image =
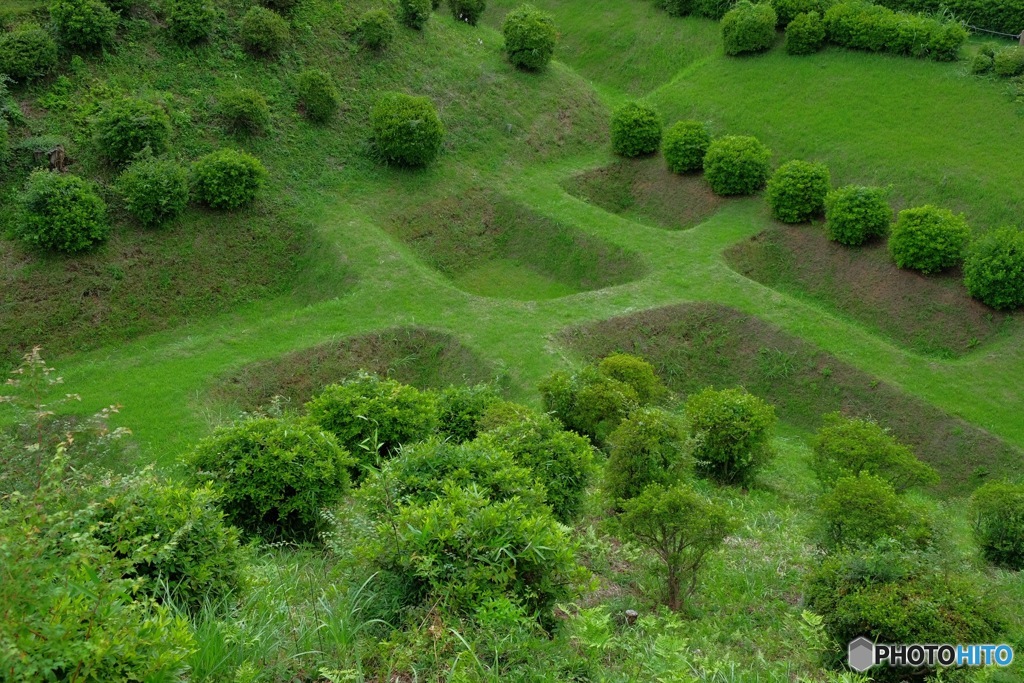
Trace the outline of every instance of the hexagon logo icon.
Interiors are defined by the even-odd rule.
[[[864,637],[860,637],[850,642],[848,648],[848,664],[851,669],[859,673],[865,671],[874,665],[874,646],[873,642]]]

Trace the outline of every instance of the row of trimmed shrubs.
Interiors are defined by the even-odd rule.
[[[883,5],[895,10],[926,13],[948,13],[969,24],[984,29],[1009,34],[1020,34],[1024,29],[1024,0],[877,0],[878,4]]]
[[[973,58],[971,64],[971,72],[978,75],[991,74],[1005,78],[1010,78],[1024,75],[1024,46],[1019,45],[1009,46],[998,49],[992,45],[984,45]]]

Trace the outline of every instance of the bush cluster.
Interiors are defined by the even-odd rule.
[[[860,246],[872,239],[886,234],[892,220],[892,210],[887,199],[888,192],[884,188],[856,186],[846,186],[829,192],[825,199],[826,231],[829,239],[847,246]]]
[[[96,134],[99,147],[106,158],[113,164],[120,165],[128,163],[147,148],[154,155],[161,154],[168,150],[171,131],[170,119],[164,108],[156,104],[135,98],[122,98],[104,106],[96,121]]]
[[[890,254],[898,267],[913,269],[928,274],[959,265],[962,261],[971,235],[971,231],[963,215],[953,214],[950,210],[928,205],[922,207],[907,209],[900,212],[890,234],[888,245]]]
[[[648,407],[634,410],[616,429],[608,439],[609,455],[605,473],[604,489],[609,499],[617,506],[621,506],[622,502],[639,496],[651,484],[671,486],[689,473],[694,464],[689,452],[684,428],[679,418],[661,409]]]
[[[598,363],[597,368],[600,374],[627,384],[634,390],[641,405],[645,405],[659,401],[667,395],[668,391],[657,374],[653,365],[644,359],[634,355],[621,353],[616,353],[605,357]]]
[[[766,2],[754,4],[747,0],[740,0],[722,18],[721,25],[725,54],[732,56],[762,52],[771,48],[776,38],[776,26],[778,18],[771,4]]]
[[[724,16],[735,4],[735,0],[692,0],[692,14],[704,18],[720,21]]]
[[[504,48],[509,60],[513,65],[526,70],[539,70],[545,67],[551,60],[557,40],[558,34],[553,17],[550,13],[544,12],[529,4],[523,4],[507,14],[502,25]]]
[[[260,92],[249,88],[237,88],[232,90],[222,93],[217,104],[217,113],[228,131],[237,135],[263,135],[269,131],[271,124],[270,108],[266,100]]]
[[[660,115],[653,107],[639,102],[630,102],[616,109],[612,116],[611,125],[612,146],[615,153],[627,157],[633,157],[655,153],[661,144],[662,132],[662,123]]]
[[[371,124],[378,153],[389,163],[412,167],[424,167],[434,161],[441,149],[445,131],[434,105],[428,98],[391,92],[383,94],[376,102],[371,115]]]
[[[1024,46],[1013,46],[1001,49],[992,56],[992,63],[993,69],[996,75],[1004,77],[1014,77],[1024,74]]]
[[[763,188],[769,176],[771,151],[755,137],[728,135],[716,139],[711,143],[705,156],[703,166],[706,178],[714,193],[723,196],[752,194]]]
[[[201,157],[193,164],[192,175],[192,188],[198,201],[214,209],[236,209],[252,202],[266,180],[267,172],[262,163],[255,157],[246,153],[230,149],[221,149]]]
[[[260,6],[252,6],[242,18],[240,24],[240,35],[243,45],[251,51],[259,55],[270,56],[278,54],[290,40],[290,33],[288,22],[278,13],[270,9]]]
[[[472,440],[479,434],[481,420],[488,411],[501,402],[497,393],[491,385],[482,384],[474,386],[453,385],[441,391],[438,397],[438,434],[456,443],[461,443]]]
[[[556,417],[569,429],[587,437],[596,445],[603,445],[607,438],[630,412],[641,404],[637,391],[629,384],[604,374],[592,366],[586,366],[576,373],[555,372],[543,380],[539,387],[545,410]]]
[[[996,309],[1005,310],[1024,307],[1024,231],[1009,226],[988,232],[969,247],[964,266],[964,283],[971,296]]]
[[[46,75],[56,67],[58,54],[56,44],[48,32],[36,25],[23,25],[16,30],[0,33],[0,74],[4,74],[16,81],[26,81]]]
[[[971,508],[974,515],[975,532],[984,557],[989,563],[1012,570],[1024,570],[1024,485],[1005,482],[988,482],[974,491],[971,501]]]
[[[770,442],[777,419],[773,406],[741,389],[716,390],[708,388],[688,397],[685,408],[689,435],[694,441],[693,455],[699,471],[722,484],[748,485],[759,471],[774,455]]]
[[[88,50],[103,47],[110,44],[113,40],[118,21],[117,15],[101,0],[54,0],[50,6],[50,13],[60,41],[69,48]]]
[[[712,139],[710,132],[705,124],[697,121],[686,120],[677,122],[665,131],[663,143],[663,155],[670,170],[675,173],[680,174],[701,170],[703,166],[705,156]]]
[[[807,55],[820,51],[825,41],[825,28],[821,15],[813,11],[797,15],[787,26],[785,38],[785,48],[787,53],[791,55]]]
[[[771,4],[777,13],[778,21],[778,27],[788,29],[789,25],[801,15],[813,13],[818,15],[819,19],[835,2],[835,0],[772,0]]]
[[[185,46],[205,40],[209,36],[217,16],[216,8],[207,0],[171,0],[168,6],[167,22],[169,31],[175,40]]]
[[[448,0],[448,4],[455,19],[460,21],[464,21],[470,25],[475,26],[486,8],[485,0]]]
[[[123,198],[126,210],[143,225],[152,226],[157,225],[178,216],[186,209],[189,198],[189,176],[187,170],[177,162],[169,159],[148,158],[133,162],[117,181],[117,189]]]
[[[787,223],[802,223],[822,214],[826,197],[831,188],[831,175],[824,164],[795,160],[784,164],[777,169],[768,182],[765,195],[773,215],[777,220]]]
[[[824,19],[826,34],[830,42],[844,47],[879,52],[888,52],[916,57],[927,57],[940,61],[953,61],[957,59],[961,48],[968,38],[968,32],[958,23],[910,13],[898,12],[861,0],[849,0],[832,6],[825,12]]]
[[[1018,34],[1024,26],[1024,0],[881,0],[877,3],[895,10],[931,14],[949,13],[957,17],[969,18],[971,24],[989,30],[1010,34]]]
[[[317,69],[311,69],[301,72],[297,78],[296,87],[299,102],[305,114],[310,120],[321,123],[329,121],[336,115],[340,105],[340,98],[331,76],[327,72]]]
[[[399,16],[403,24],[411,28],[419,30],[425,26],[431,15],[433,8],[431,0],[399,0]]]
[[[382,50],[388,47],[395,39],[398,27],[390,12],[384,9],[372,9],[363,13],[356,21],[354,34],[358,42],[363,48],[373,50]]]
[[[15,227],[15,235],[26,244],[39,248],[70,253],[79,252],[94,246],[106,239],[110,231],[105,204],[90,183],[75,175],[39,170],[31,174],[19,199],[21,218]]]

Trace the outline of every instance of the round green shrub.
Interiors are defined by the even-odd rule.
[[[395,39],[398,26],[389,11],[382,9],[373,9],[365,12],[357,19],[355,26],[355,36],[360,45],[364,48],[372,50],[382,50],[388,47]]]
[[[878,187],[846,186],[830,192],[825,199],[826,231],[829,239],[847,246],[860,246],[874,238],[884,236],[888,230],[892,219],[892,210],[887,199],[887,190]]]
[[[825,164],[794,160],[784,164],[777,169],[768,182],[765,195],[774,218],[785,223],[803,223],[823,213],[825,198],[831,188],[831,176]]]
[[[951,62],[959,59],[961,49],[968,39],[969,34],[966,28],[958,22],[951,21],[932,28],[927,48],[929,57],[934,60]]]
[[[95,128],[98,143],[103,155],[113,164],[122,165],[131,161],[139,154],[147,149],[155,155],[161,154],[168,150],[171,131],[170,118],[161,106],[135,98],[123,98],[104,105],[97,119]]]
[[[79,252],[94,246],[106,239],[110,231],[105,204],[90,183],[74,175],[38,170],[31,174],[19,199],[21,210],[21,219],[15,226],[15,235],[27,244],[39,248],[70,253]]]
[[[448,0],[450,8],[454,18],[459,21],[464,21],[470,25],[475,26],[486,8],[485,0]]]
[[[723,196],[752,194],[763,188],[769,176],[770,168],[771,151],[754,137],[728,135],[717,139],[711,143],[705,156],[703,166],[706,178],[714,193]]]
[[[683,426],[678,418],[670,413],[656,408],[640,408],[632,412],[609,437],[609,456],[605,473],[604,489],[609,498],[618,505],[639,495],[651,484],[670,486],[685,476],[693,468],[693,462],[689,455]]]
[[[253,89],[245,88],[238,88],[222,93],[218,100],[217,111],[218,115],[228,131],[237,135],[263,135],[269,131],[271,124],[271,118],[269,105],[261,93]]]
[[[399,0],[399,16],[402,23],[411,28],[419,30],[423,28],[430,18],[433,8],[431,0]]]
[[[996,75],[1003,77],[1012,77],[1024,74],[1024,47],[1020,46],[1015,46],[1002,49],[995,53],[993,60],[993,68]]]
[[[572,375],[562,372],[555,372],[544,379],[539,386],[545,412],[553,414],[569,429],[589,438],[595,445],[603,445],[608,437],[631,411],[641,404],[634,388],[626,383],[602,374],[594,367],[587,366]]]
[[[653,107],[639,102],[630,102],[616,109],[612,116],[611,125],[612,147],[616,154],[627,157],[635,157],[657,152],[661,143],[662,133],[662,124],[661,117]]]
[[[819,51],[825,43],[825,30],[823,20],[817,12],[814,11],[797,15],[787,27],[785,37],[785,48],[788,55],[808,55]]]
[[[172,37],[179,43],[185,45],[193,44],[207,39],[214,25],[217,15],[215,7],[207,0],[171,0],[168,7],[167,25]]]
[[[296,85],[299,102],[305,114],[310,120],[323,123],[329,121],[335,117],[340,105],[340,98],[331,76],[326,71],[315,69],[310,69],[299,74]]]
[[[192,180],[192,188],[198,201],[214,209],[235,209],[252,202],[267,177],[267,172],[262,163],[255,157],[246,153],[228,149],[221,149],[206,155],[193,163]]]
[[[857,475],[840,478],[819,500],[819,518],[824,544],[831,548],[869,545],[882,538],[890,538],[903,542],[911,537],[915,523],[912,512],[887,481],[869,473],[863,472]]]
[[[950,210],[928,205],[922,207],[907,209],[900,212],[890,234],[888,245],[890,254],[898,267],[913,269],[928,274],[958,265],[962,262],[971,235],[971,231],[964,216],[953,214]]]
[[[89,50],[109,45],[113,40],[118,21],[117,15],[105,4],[100,0],[54,0],[50,6],[50,13],[60,41],[69,48]]]
[[[721,25],[725,54],[731,56],[761,52],[770,49],[775,42],[778,17],[771,5],[767,3],[753,4],[747,0],[740,0],[723,16]]]
[[[454,443],[461,443],[472,440],[478,435],[480,422],[484,415],[501,400],[493,387],[487,383],[474,386],[453,385],[443,390],[438,397],[438,433]]]
[[[759,469],[773,457],[771,440],[776,418],[774,407],[742,389],[715,390],[709,387],[690,396],[685,404],[689,436],[695,440],[693,454],[699,471],[720,483],[746,485],[751,482]]]
[[[176,161],[165,159],[150,158],[134,162],[117,180],[117,188],[124,200],[125,207],[130,214],[143,225],[154,226],[180,215],[187,208],[189,197],[189,176],[187,170]]]
[[[720,21],[724,16],[735,4],[735,0],[693,0],[692,5],[692,14],[704,18]]]
[[[502,25],[505,52],[513,66],[528,70],[539,70],[545,67],[551,60],[558,37],[558,33],[555,25],[554,18],[550,13],[544,12],[529,4],[523,4],[507,14]]]
[[[994,56],[980,52],[972,58],[970,69],[972,74],[980,75],[992,72],[994,67]]]
[[[669,169],[674,173],[681,174],[701,170],[703,166],[704,158],[712,140],[710,132],[703,122],[689,121],[678,121],[666,130],[662,147],[663,155]]]
[[[622,382],[630,386],[635,392],[641,405],[645,405],[661,400],[668,392],[661,380],[657,375],[654,366],[642,358],[629,354],[617,353],[605,357],[598,363],[598,372],[602,375]]]
[[[192,481],[210,485],[221,494],[220,503],[228,520],[247,533],[269,540],[313,540],[322,526],[321,511],[335,506],[343,499],[349,484],[348,469],[352,459],[331,434],[312,424],[267,418],[249,420],[219,429],[211,436],[200,442],[186,458]]]
[[[290,40],[290,33],[288,22],[278,13],[270,9],[259,6],[254,6],[247,11],[240,23],[240,35],[242,43],[249,50],[259,55],[270,56],[278,54]]]
[[[788,29],[789,25],[799,16],[803,14],[816,13],[820,21],[822,13],[834,4],[834,0],[771,0],[771,5],[775,9],[778,20],[778,27]]]
[[[16,81],[26,81],[46,75],[56,67],[58,54],[56,44],[48,32],[36,25],[24,25],[15,30],[0,34],[0,74],[4,74]]]
[[[970,295],[995,309],[1006,310],[1024,306],[1024,232],[1012,227],[1006,227],[991,231],[980,238],[969,247],[964,266],[964,283]]]
[[[985,559],[994,565],[1013,570],[1024,570],[1024,484],[1005,482],[989,482],[976,489],[971,497],[971,507],[974,518],[975,533]]]
[[[377,101],[371,115],[371,123],[375,142],[380,155],[389,163],[412,167],[424,167],[431,163],[440,152],[445,131],[434,105],[428,98],[391,92],[383,94]]]

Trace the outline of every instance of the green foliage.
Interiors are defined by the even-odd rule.
[[[764,187],[770,172],[771,151],[755,137],[728,135],[714,140],[710,145],[704,159],[704,172],[713,192],[723,196],[752,194]]]
[[[771,441],[776,420],[774,407],[742,389],[717,390],[707,388],[690,396],[686,403],[689,434],[694,441],[693,455],[696,459],[698,470],[720,483],[746,485],[752,482],[757,472],[774,454]]]
[[[1014,77],[1024,74],[1024,46],[1013,46],[1006,47],[996,52],[992,59],[993,69],[996,75],[1003,77]]]
[[[441,149],[445,131],[433,102],[429,98],[412,96],[401,93],[389,92],[380,96],[370,116],[374,139],[379,153],[389,163],[412,167],[425,167],[435,160]]]
[[[967,41],[968,33],[959,23],[911,13],[895,12],[885,7],[860,0],[850,0],[833,6],[825,12],[824,20],[826,32],[829,41],[845,47],[878,52],[883,51],[915,57],[927,57],[940,61],[952,61],[957,60],[961,46]]]
[[[528,70],[539,70],[545,67],[551,60],[558,37],[558,32],[555,25],[554,18],[550,13],[544,12],[529,4],[523,4],[507,14],[502,25],[502,31],[504,38],[504,49],[510,62],[517,67]]]
[[[246,153],[230,149],[220,149],[202,157],[193,164],[192,177],[192,187],[198,201],[214,209],[235,209],[252,202],[263,185],[268,174],[262,163],[255,157]]]
[[[802,223],[824,213],[825,197],[831,189],[831,177],[828,169],[824,164],[795,160],[784,164],[777,169],[768,182],[765,197],[772,211],[773,217],[785,223]]]
[[[1024,484],[1004,482],[987,482],[974,491],[971,501],[976,536],[984,558],[992,564],[1012,570],[1024,569]]]
[[[983,52],[979,52],[972,58],[970,68],[972,74],[980,75],[992,72],[994,67],[994,56]]]
[[[189,197],[189,176],[187,170],[174,160],[166,159],[149,158],[133,162],[117,181],[117,189],[123,198],[126,210],[143,225],[151,226],[158,225],[179,215],[187,208]]]
[[[1024,306],[1024,231],[1009,226],[988,232],[970,246],[964,265],[964,283],[971,296],[996,309],[1007,310]]]
[[[173,38],[179,43],[185,45],[193,44],[207,39],[214,25],[217,15],[216,9],[209,0],[170,0],[167,13],[167,26]]]
[[[640,402],[635,390],[628,384],[602,374],[593,366],[587,366],[575,373],[554,372],[543,380],[539,387],[545,411],[554,415],[569,429],[589,438],[595,445],[602,445],[619,424]]]
[[[426,440],[438,425],[437,399],[432,393],[424,392],[393,380],[380,379],[371,375],[361,374],[340,384],[330,385],[319,395],[305,405],[311,420],[337,437],[339,443],[353,454],[362,465],[375,465],[378,457],[390,458],[400,446]]]
[[[725,54],[733,56],[760,52],[770,49],[775,41],[778,16],[770,3],[753,4],[747,0],[740,0],[723,16],[721,25]]]
[[[419,30],[425,26],[431,15],[433,8],[431,0],[399,0],[399,17],[402,23],[411,28]]]
[[[347,469],[352,463],[351,458],[331,434],[312,424],[267,418],[249,420],[221,428],[198,444],[186,459],[192,481],[199,483],[210,483],[221,495],[221,505],[229,521],[247,533],[269,540],[307,541],[314,539],[321,528],[321,510],[331,508],[341,501],[347,491],[349,480]]]
[[[475,439],[478,433],[481,418],[494,406],[501,401],[494,388],[487,383],[474,386],[453,385],[440,392],[438,399],[438,433],[447,439],[457,443],[461,443]]]
[[[269,131],[271,124],[271,117],[268,103],[261,93],[253,89],[245,88],[236,88],[220,94],[217,109],[217,113],[228,130],[237,135],[263,135]]]
[[[50,13],[60,41],[69,48],[88,50],[107,46],[112,42],[118,21],[117,15],[105,4],[100,0],[53,0],[50,6]]]
[[[964,216],[953,214],[950,210],[928,205],[900,211],[891,232],[888,244],[889,252],[897,266],[916,270],[929,274],[958,265],[962,262],[971,235],[971,231]]]
[[[850,185],[831,191],[827,196],[825,202],[826,223],[825,228],[829,239],[848,246],[860,246],[872,239],[886,235],[892,220],[892,210],[887,199],[887,190],[883,188],[856,186]]]
[[[126,97],[106,104],[97,118],[95,128],[98,145],[103,155],[114,165],[123,165],[128,163],[147,148],[155,155],[163,154],[168,149],[171,132],[170,118],[164,109],[159,105],[139,99]]]
[[[463,21],[470,25],[475,26],[486,8],[486,4],[485,0],[447,0],[453,16],[456,20]]]
[[[4,74],[16,81],[27,81],[44,76],[52,71],[57,66],[57,45],[48,32],[37,25],[22,25],[16,29],[0,34],[0,74]]]
[[[240,36],[242,44],[251,51],[261,56],[273,56],[278,54],[290,40],[290,32],[288,22],[278,13],[270,9],[259,6],[252,6],[240,21]]]
[[[31,174],[19,199],[22,217],[15,227],[15,235],[28,245],[44,249],[73,253],[93,247],[106,239],[110,230],[106,212],[106,205],[90,183],[75,175],[61,174],[40,170]]]
[[[693,12],[694,0],[655,0],[655,6],[666,11],[671,16],[677,17],[688,16]]]
[[[825,39],[825,29],[821,15],[814,11],[798,14],[786,27],[785,45],[786,53],[792,55],[808,55],[819,51],[823,46]]]
[[[833,413],[825,416],[825,423],[818,431],[812,441],[814,456],[812,466],[819,480],[826,486],[832,486],[839,478],[853,476],[865,472],[882,478],[899,493],[914,487],[931,485],[938,482],[938,475],[931,466],[919,460],[907,446],[901,443],[875,421],[868,419],[846,417],[839,413]]]
[[[656,408],[640,408],[632,412],[609,437],[609,456],[605,473],[604,489],[610,499],[620,506],[624,501],[637,497],[652,483],[671,487],[692,469],[693,465],[683,427],[679,419],[670,413]]]
[[[883,538],[891,538],[903,542],[914,540],[927,540],[927,531],[923,535],[920,530],[921,524],[912,511],[885,479],[866,472],[862,472],[855,476],[843,477],[834,482],[833,487],[824,493],[819,500],[820,523],[824,544],[828,547],[852,547],[872,544]]]
[[[263,4],[280,13],[284,14],[288,13],[292,10],[299,4],[301,0],[263,0]]]
[[[735,4],[735,0],[693,0],[692,11],[693,15],[710,19],[717,21],[721,20],[724,16]]]
[[[668,391],[656,373],[654,366],[645,360],[637,356],[623,353],[617,353],[605,357],[597,365],[600,374],[624,383],[633,388],[640,403],[644,405],[659,401],[667,395]]]
[[[772,0],[771,4],[777,14],[779,27],[788,29],[789,25],[798,17],[803,14],[816,14],[819,20],[825,11],[834,4],[834,0]]]
[[[355,26],[355,37],[362,47],[372,50],[382,50],[388,47],[395,39],[398,27],[390,12],[384,9],[373,9],[365,12],[357,19]]]
[[[663,155],[670,171],[680,174],[701,170],[703,166],[705,156],[712,139],[710,132],[704,123],[697,121],[678,121],[666,130],[663,142]]]
[[[616,109],[612,116],[611,125],[612,147],[615,153],[627,157],[635,157],[656,152],[661,144],[662,130],[661,117],[653,107],[639,102],[629,102]]]
[[[1024,0],[882,0],[878,3],[892,9],[925,14],[946,14],[966,19],[973,25],[985,29],[1010,34],[1018,34],[1024,24]]]
[[[317,69],[311,69],[301,72],[297,78],[296,87],[299,102],[307,118],[313,121],[322,123],[332,120],[337,113],[340,105],[340,98],[332,77],[325,71]]]
[[[719,547],[724,539],[736,526],[724,507],[702,496],[688,486],[680,483],[668,488],[656,484],[648,487],[639,496],[625,502],[619,523],[627,540],[636,541],[654,551],[666,566],[666,604],[673,611],[679,610],[696,589],[700,570],[710,553]]]

